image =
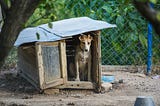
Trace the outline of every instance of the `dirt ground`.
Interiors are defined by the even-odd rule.
[[[5,71],[1,72],[0,77],[0,106],[67,106],[65,105],[72,106],[133,106],[137,96],[152,96],[156,106],[160,106],[160,79],[153,79],[150,77],[148,77],[143,74],[137,73],[133,73],[121,71],[105,72],[110,74],[115,75],[115,80],[118,81],[123,78],[123,83],[119,83],[114,85],[112,89],[107,92],[103,93],[96,93],[88,91],[82,92],[84,91],[70,91],[64,92],[64,91],[58,94],[52,95],[40,94],[27,82],[23,78],[19,77],[16,76],[16,69],[12,69],[9,71]]]

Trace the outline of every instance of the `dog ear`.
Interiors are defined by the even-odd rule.
[[[79,40],[81,41],[85,38],[83,36],[79,36]]]
[[[88,38],[92,40],[93,40],[93,39],[92,35],[91,37],[89,33]]]

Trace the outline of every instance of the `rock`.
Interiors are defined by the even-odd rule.
[[[66,105],[70,106],[74,106],[76,105],[72,102],[71,102]]]
[[[147,76],[144,74],[137,73],[137,74],[134,75],[140,77],[144,78]]]
[[[23,99],[32,99],[34,97],[32,96],[24,95],[25,96],[21,98]]]
[[[123,79],[121,79],[120,78],[119,83],[123,83]]]
[[[104,82],[103,84],[102,82],[102,86],[106,92],[107,91],[108,91],[112,89],[112,84],[110,83]]]

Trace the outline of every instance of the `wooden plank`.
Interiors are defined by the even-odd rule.
[[[61,70],[62,78],[64,79],[64,83],[68,82],[67,81],[67,62],[66,57],[67,59],[66,54],[66,46],[65,41],[61,41],[63,42],[60,42],[60,56],[61,60],[60,58],[61,62]]]
[[[23,49],[23,51],[24,51],[28,54],[30,54],[34,56],[35,57],[36,57],[35,48],[36,47],[31,47],[29,48]]]
[[[53,81],[49,82],[47,82],[45,84],[44,89],[50,88],[54,88],[55,86],[62,85],[64,81],[64,79],[62,78],[60,78]]]
[[[50,95],[57,94],[59,93],[59,89],[49,88],[51,89],[46,89],[44,90],[44,94]]]
[[[26,72],[21,70],[23,72],[19,73],[19,74],[29,82],[38,90],[40,90],[39,85],[38,87],[39,83],[38,85],[39,82],[36,82],[39,80],[34,80],[32,76],[31,78],[27,72],[27,74],[23,73]]]
[[[98,68],[98,64],[97,60],[98,62],[97,58],[98,60],[97,53],[97,47],[98,49],[97,45],[98,47],[97,42],[97,36],[93,36],[93,40],[94,38],[92,45],[93,45],[92,48],[93,49],[92,52],[92,74],[93,82],[96,83],[97,83],[97,75],[98,73],[97,72]]]
[[[22,46],[22,48],[23,50],[33,48],[35,46],[31,45],[28,45],[30,46]]]
[[[22,71],[21,72],[26,74],[28,77],[25,77],[25,79],[32,79],[37,85],[38,81],[38,75],[37,77],[38,73],[36,72],[38,72],[35,64],[36,62],[36,57],[32,55],[27,55],[29,54],[20,47],[18,49],[18,69]],[[32,83],[31,81],[30,83]]]
[[[23,50],[22,47],[19,47],[18,50],[18,59],[22,59],[21,60],[28,63],[29,64],[31,64],[29,65],[36,68],[37,66],[36,62],[36,58],[35,53],[37,52],[31,53],[26,52],[30,50],[31,49],[25,50]],[[21,61],[20,65],[22,63]],[[34,49],[34,51],[35,51],[35,50]]]
[[[19,69],[23,71],[21,72],[28,74],[26,75],[31,76],[29,77],[37,82],[38,82],[38,77],[37,68],[34,67],[27,62],[22,58],[20,60],[19,58],[18,67]]]
[[[92,53],[92,59],[93,57],[92,62],[92,73],[93,81],[96,85],[96,91],[99,92],[101,88],[101,43],[100,34],[100,30],[99,33],[98,33],[92,37],[94,38],[93,42],[93,44],[92,48],[93,46],[92,50],[93,48]]]
[[[58,45],[60,43],[58,42],[36,42],[40,45],[48,45],[46,46]]]
[[[97,89],[99,89],[98,92],[101,92],[101,84],[102,86],[101,78],[102,74],[101,65],[101,37],[100,36],[101,32],[99,31],[97,31],[98,39],[98,44],[97,53],[98,57],[97,55],[98,59],[98,71],[97,69],[98,73],[97,71],[98,76],[98,80],[97,85],[98,83],[97,87],[98,85]]]
[[[53,88],[63,89],[67,89],[65,88],[72,89],[94,89],[94,84],[92,82],[78,81],[66,81],[68,82],[63,85],[57,86]]]
[[[44,89],[44,74],[43,63],[41,51],[41,46],[39,42],[37,42],[36,45],[36,49],[37,53],[36,51],[37,59],[37,63],[38,69],[39,71],[38,70],[39,80],[39,85],[41,89]]]

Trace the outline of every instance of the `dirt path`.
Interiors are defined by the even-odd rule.
[[[118,80],[123,79],[124,83],[114,86],[114,88],[108,92],[107,92],[103,94],[97,94],[89,91],[84,93],[80,92],[73,91],[69,92],[63,92],[59,94],[55,95],[50,95],[40,94],[28,83],[23,79],[19,77],[16,77],[16,75],[6,75],[5,73],[1,73],[0,78],[0,106],[67,106],[65,105],[74,106],[133,106],[137,96],[152,96],[156,105],[156,106],[160,106],[160,79],[152,79],[149,77],[147,77],[142,74],[125,72],[120,71],[120,72],[116,71],[114,72],[108,72],[111,74],[115,75],[115,79]]]

